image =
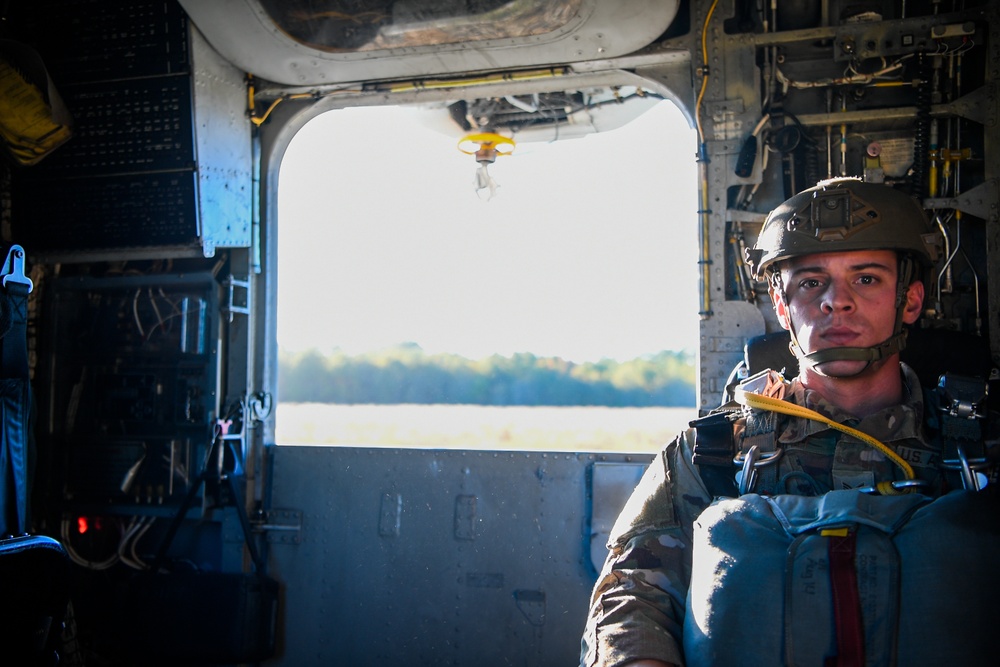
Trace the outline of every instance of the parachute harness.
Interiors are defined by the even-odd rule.
[[[901,482],[884,481],[877,483],[873,490],[882,495],[898,495],[911,492],[918,483],[912,466],[889,447],[877,439],[863,432],[835,421],[809,408],[791,403],[775,395],[772,391],[758,392],[750,388],[760,384],[762,379],[769,386],[776,375],[780,382],[780,375],[772,371],[764,371],[741,384],[735,391],[735,400],[741,404],[752,409],[774,412],[817,421],[848,435],[872,447],[883,454],[902,471],[905,479]]]

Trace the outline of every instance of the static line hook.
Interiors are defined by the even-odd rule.
[[[488,189],[487,200],[495,196],[498,185],[489,173],[488,166],[494,162],[498,155],[509,155],[515,147],[515,140],[490,132],[468,134],[459,141],[458,147],[461,152],[475,156],[476,160],[480,165],[476,172],[475,187],[477,194]]]

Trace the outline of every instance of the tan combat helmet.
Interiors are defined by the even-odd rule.
[[[814,366],[836,360],[856,360],[869,362],[858,374],[864,372],[872,363],[897,353],[905,347],[906,335],[903,323],[906,290],[910,284],[937,260],[941,236],[932,230],[920,205],[914,198],[883,184],[866,183],[858,179],[842,178],[822,182],[789,198],[770,213],[753,248],[746,251],[746,260],[755,279],[768,281],[772,289],[785,296],[777,266],[780,261],[798,256],[820,253],[859,250],[894,250],[900,258],[896,300],[896,326],[892,336],[876,346],[831,348],[806,355],[800,349],[793,330],[791,349],[800,362]]]

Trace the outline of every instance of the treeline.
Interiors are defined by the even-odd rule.
[[[695,405],[695,373],[693,356],[689,353],[666,351],[625,362],[610,360],[579,364],[552,357],[538,357],[527,352],[508,357],[497,355],[476,361],[452,354],[427,355],[418,345],[398,346],[378,353],[350,356],[340,353],[325,355],[315,350],[295,354],[283,352],[279,355],[279,401],[351,404],[452,404],[568,406],[573,405],[623,407],[673,406],[684,407]]]

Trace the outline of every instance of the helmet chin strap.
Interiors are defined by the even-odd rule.
[[[789,344],[789,348],[793,354],[798,359],[800,366],[808,366],[824,376],[844,378],[854,377],[862,374],[871,368],[873,364],[893,356],[905,348],[907,330],[902,330],[878,345],[867,347],[838,347],[821,350],[808,354],[803,354],[794,338]],[[857,371],[850,373],[833,373],[825,371],[820,365],[835,361],[863,361],[868,362]]]

